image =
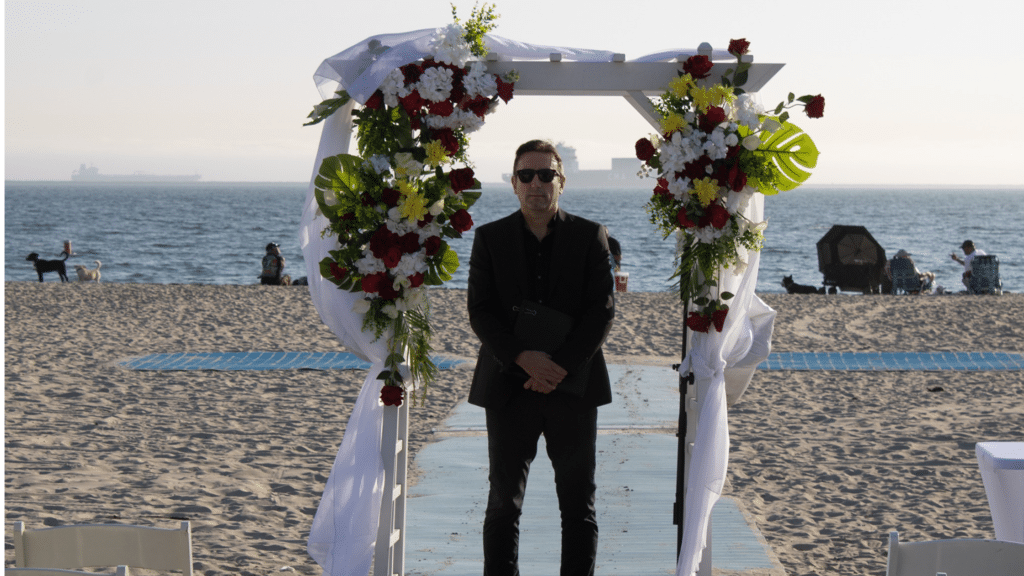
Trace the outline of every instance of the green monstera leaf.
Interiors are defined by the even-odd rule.
[[[357,194],[362,191],[362,185],[359,175],[359,170],[363,160],[357,156],[342,154],[325,158],[321,165],[314,183],[316,199],[323,213],[330,216],[336,213],[340,195]]]
[[[807,180],[811,175],[810,169],[816,168],[819,151],[810,136],[797,126],[786,121],[780,129],[775,132],[758,148],[757,153],[767,157],[777,171],[777,177],[772,184],[773,191],[761,191],[769,195],[779,192],[783,192],[795,189]]]

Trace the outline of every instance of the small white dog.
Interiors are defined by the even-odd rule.
[[[83,265],[75,265],[74,267],[78,276],[79,281],[83,282],[92,281],[99,282],[101,277],[100,266],[101,268],[101,261],[95,260],[96,268],[92,270]]]

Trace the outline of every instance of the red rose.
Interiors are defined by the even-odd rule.
[[[479,117],[484,118],[490,108],[490,100],[485,96],[482,95],[465,101],[460,104],[460,108],[470,111]]]
[[[377,273],[371,274],[364,277],[361,282],[361,287],[362,291],[369,294],[376,293],[380,290],[381,285],[388,283],[387,275],[383,272],[379,272]]]
[[[381,91],[377,90],[367,101],[364,107],[375,110],[380,109],[383,105],[383,95]]]
[[[693,161],[686,163],[684,166],[683,176],[692,180],[698,180],[708,176],[706,168],[711,164],[711,160],[707,155],[702,155]]]
[[[383,258],[385,253],[393,246],[397,246],[399,240],[399,236],[390,231],[386,226],[381,226],[371,235],[369,244],[372,254],[377,258]]]
[[[418,272],[409,276],[408,278],[410,282],[410,287],[415,288],[420,286],[423,284],[425,277],[423,273]]]
[[[412,90],[407,96],[399,98],[400,103],[402,107],[410,117],[416,116],[420,111],[420,110],[427,102],[421,97],[418,91]]]
[[[690,74],[693,79],[702,79],[707,78],[713,66],[712,62],[705,55],[697,55],[689,57],[683,64],[683,72]]]
[[[430,102],[427,107],[430,114],[431,114],[443,117],[448,117],[454,112],[454,106],[450,100],[444,100],[439,102]]]
[[[635,149],[637,158],[645,162],[651,159],[655,154],[656,150],[650,140],[646,138],[640,138],[635,145]]]
[[[819,94],[811,99],[811,101],[806,104],[804,110],[808,117],[813,118],[819,118],[823,117],[825,99]]]
[[[742,190],[746,184],[747,180],[747,175],[743,172],[738,163],[734,163],[730,165],[723,165],[715,172],[715,179],[719,181],[722,185],[727,187],[733,191],[738,192]]]
[[[703,228],[710,225],[717,229],[723,228],[730,221],[730,214],[726,208],[718,204],[712,204],[706,209],[704,214],[700,219],[698,225]]]
[[[457,193],[472,187],[474,184],[474,171],[469,167],[453,170],[449,174],[449,179],[452,190]]]
[[[332,262],[329,267],[330,272],[333,278],[339,281],[343,280],[347,275],[347,269],[340,266],[335,262]]]
[[[672,194],[668,188],[668,181],[662,177],[657,180],[657,184],[653,191],[655,195],[669,196]]]
[[[432,139],[440,141],[442,145],[451,156],[457,154],[460,148],[460,144],[458,139],[450,128],[444,128],[433,131],[432,135]]]
[[[691,220],[688,215],[685,207],[680,209],[677,213],[677,221],[679,224],[680,228],[686,229],[687,228],[692,228],[697,226],[697,224]]]
[[[434,217],[432,214],[427,213],[421,219],[417,221],[417,226],[421,228],[425,227],[425,226],[433,221]]]
[[[499,76],[495,76],[497,84],[498,92],[499,97],[507,104],[513,97],[514,84],[505,82]]]
[[[420,248],[420,244],[419,235],[414,232],[410,232],[400,236],[400,242],[401,251],[404,253],[410,254],[418,252]]]
[[[378,293],[381,299],[389,301],[395,299],[399,296],[399,292],[393,288],[393,280],[385,275],[385,281],[381,282],[378,288]]]
[[[389,207],[396,207],[401,196],[401,194],[398,190],[387,188],[381,192],[382,201]]]
[[[728,52],[736,56],[740,56],[748,53],[750,43],[743,38],[739,39],[731,39],[728,48]]]
[[[695,332],[708,333],[710,328],[711,324],[710,319],[696,312],[690,312],[686,322],[686,326]]]
[[[708,108],[706,113],[699,116],[699,126],[702,131],[707,133],[711,133],[715,127],[727,120],[726,112],[720,107],[712,106]]]
[[[398,386],[386,385],[382,387],[380,396],[382,403],[386,406],[400,406],[402,403],[404,394],[404,390]]]
[[[418,81],[423,71],[423,67],[416,63],[410,63],[400,68],[404,76],[405,84],[412,84]]]
[[[725,308],[715,310],[712,314],[711,320],[716,330],[720,333],[723,329],[725,320],[728,313],[728,307],[723,307]]]
[[[473,222],[470,213],[464,209],[460,209],[451,215],[450,220],[451,225],[457,232],[462,233],[467,231],[472,228]]]
[[[364,206],[373,206],[377,203],[372,196],[367,192],[363,192],[360,197],[361,203]]]
[[[356,215],[351,212],[347,212],[349,213],[342,214],[339,218],[339,220],[344,221],[349,221],[354,220],[356,219]]]
[[[424,246],[427,256],[431,257],[437,254],[440,249],[442,242],[440,236],[431,236],[424,241]]]

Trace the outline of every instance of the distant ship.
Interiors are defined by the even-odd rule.
[[[644,190],[653,189],[655,182],[653,178],[641,178],[638,174],[643,163],[637,158],[612,158],[612,168],[608,170],[580,170],[576,153],[576,149],[561,142],[555,145],[563,163],[563,167],[568,187],[575,190],[620,188]],[[510,182],[512,174],[503,174],[503,182]]]
[[[201,179],[201,175],[156,175],[141,173],[137,173],[129,175],[120,175],[100,174],[97,167],[87,167],[83,163],[78,170],[73,172],[71,176],[71,180],[77,182],[117,182],[134,183],[157,182],[195,182]]]

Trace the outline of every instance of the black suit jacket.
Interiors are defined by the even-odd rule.
[[[468,312],[472,328],[482,342],[470,392],[469,403],[487,408],[501,408],[515,393],[525,393],[523,385],[529,377],[514,361],[525,348],[512,332],[517,314],[514,310],[529,293],[523,234],[528,234],[521,212],[516,213],[476,229],[470,263],[468,290]],[[610,330],[614,315],[614,282],[611,271],[606,230],[601,225],[559,210],[556,218],[560,219],[552,248],[548,289],[541,303],[574,317],[574,326],[563,346],[551,354],[552,360],[573,375],[591,364],[583,401],[595,406],[611,403],[610,383],[601,347]]]

